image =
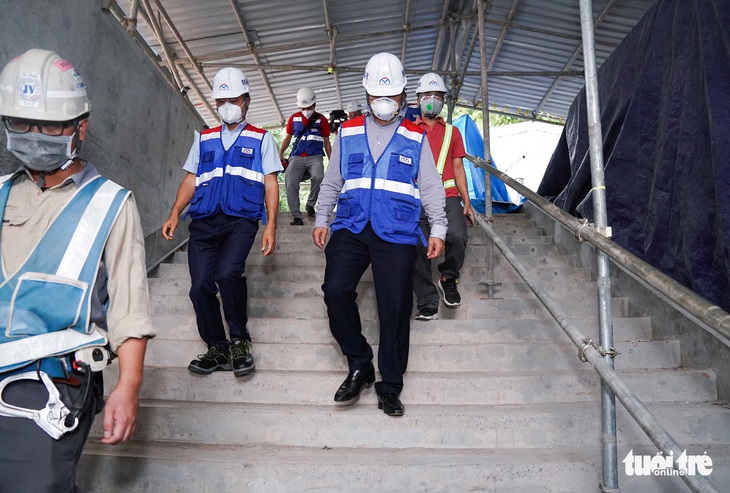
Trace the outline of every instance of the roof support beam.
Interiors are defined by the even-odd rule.
[[[411,30],[410,21],[410,12],[411,0],[406,0],[405,12],[403,26],[403,34],[402,43],[400,60],[405,65],[405,60],[407,44],[407,39],[409,34]]]
[[[510,28],[518,7],[520,0],[514,0],[498,39],[492,52],[492,55],[487,66],[487,72],[491,70],[497,58],[502,45]],[[474,99],[474,104],[479,98],[480,94],[485,88],[485,83],[483,82],[481,87],[477,92]],[[488,106],[488,102],[483,99],[483,104]],[[482,64],[484,63],[484,59],[482,59]]]
[[[271,102],[279,118],[281,125],[285,125],[285,120],[277,101],[270,83],[258,56],[251,41],[242,16],[239,10],[236,0],[230,0],[230,3],[249,50],[249,54],[253,59],[255,65],[270,97]]]
[[[185,68],[186,67],[181,67],[181,72],[188,82],[190,86],[196,94],[199,99],[201,103],[207,110],[209,112],[212,119],[217,119],[218,117],[217,111],[215,111],[209,103],[206,95],[203,94],[200,89],[195,83],[190,76]]]
[[[555,77],[559,76],[566,77],[583,77],[583,71],[490,71],[488,75],[491,77]],[[304,71],[317,72],[328,71],[330,67],[323,65],[262,64],[246,63],[242,63],[236,62],[235,66],[247,69],[254,69],[260,67],[264,67],[273,72],[292,71]],[[347,72],[364,73],[365,67],[343,66],[338,64],[337,69],[338,72]],[[408,75],[422,75],[430,70],[426,69],[410,69],[406,68],[404,72]],[[204,67],[212,69],[219,69],[230,65],[219,63],[203,63]],[[480,76],[481,71],[464,71],[465,76]],[[176,62],[179,65],[189,65],[189,61],[181,59]],[[433,71],[443,76],[448,76],[451,72],[441,71]]]
[[[434,50],[433,60],[431,68],[431,72],[437,70],[438,64],[437,62],[443,39],[444,30],[447,26],[447,16],[450,0],[444,0],[438,31],[437,39]]]
[[[158,10],[175,37],[176,40],[181,47],[193,66],[193,67],[206,85],[209,91],[213,88],[205,74],[202,67],[194,57],[191,51],[159,0],[152,0],[155,6]]]
[[[468,48],[466,48],[466,42],[471,32],[474,15],[477,13],[477,2],[482,0],[474,0],[472,7],[472,14],[468,20],[464,29],[463,43],[461,48],[462,54],[458,61],[461,65],[461,73],[457,76],[452,75],[451,84],[451,88],[453,92],[453,97],[454,105],[455,107],[458,100],[465,76],[466,70],[467,70],[475,48],[479,33],[478,29],[475,29],[474,33]]]
[[[333,75],[334,81],[339,107],[343,108],[342,96],[340,88],[338,73],[335,71],[336,57],[336,40],[338,32],[337,27],[331,24],[328,5],[328,0],[323,0],[323,5],[327,30],[328,37],[330,45],[330,53],[329,58],[328,73]]]
[[[542,108],[552,95],[555,90],[564,77],[557,77],[542,99],[533,111],[533,114],[540,112]],[[609,10],[615,2],[615,0],[609,0],[609,1],[601,12],[594,21],[594,31],[598,28],[605,18]],[[564,71],[569,69],[574,63],[582,51],[582,44],[579,44],[576,48],[563,69]]]
[[[169,69],[171,72],[177,86],[178,90],[182,88],[183,84],[174,62],[174,61],[168,47],[163,34],[162,29],[151,7],[149,0],[141,0],[144,7],[147,13],[147,20],[155,35],[165,56]]]

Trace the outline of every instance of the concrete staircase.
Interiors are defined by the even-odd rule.
[[[311,243],[310,227],[294,228],[282,217],[276,254],[264,259],[255,244],[248,262],[250,328],[257,367],[254,375],[237,379],[228,371],[200,377],[185,370],[189,361],[206,349],[199,340],[188,295],[189,283],[185,252],[176,253],[169,263],[161,264],[149,281],[152,307],[159,336],[149,343],[137,437],[129,444],[109,448],[98,443],[100,424],[97,420],[80,466],[78,485],[95,492],[462,492],[598,492],[601,471],[599,381],[590,366],[579,361],[576,349],[503,257],[496,260],[499,287],[495,299],[488,299],[484,286],[486,236],[473,227],[461,281],[462,306],[454,311],[441,306],[438,321],[412,323],[410,360],[402,398],[407,407],[404,418],[393,419],[378,411],[373,389],[364,392],[358,404],[345,410],[334,407],[332,399],[348,368],[330,334],[320,287],[324,270],[324,254]],[[730,412],[717,399],[716,374],[710,369],[681,368],[678,341],[652,339],[652,320],[629,317],[628,299],[612,300],[618,372],[689,454],[709,454],[716,465],[712,478],[717,485],[730,485]],[[495,228],[585,335],[597,339],[595,282],[574,256],[565,254],[522,214],[495,216]],[[619,404],[619,478],[623,491],[650,492],[690,491],[678,477],[626,477],[621,461],[629,451],[654,455],[657,450]],[[368,340],[377,345],[378,333],[372,280],[368,272],[361,283],[359,302]],[[117,365],[106,370],[107,391],[116,383]]]

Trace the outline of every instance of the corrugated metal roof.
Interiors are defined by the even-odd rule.
[[[460,105],[481,106],[481,87],[476,0],[266,0],[139,0],[138,32],[156,54],[161,65],[167,66],[161,43],[154,34],[145,6],[149,4],[153,17],[161,24],[164,39],[185,86],[197,86],[186,94],[210,126],[218,122],[198,95],[202,94],[213,107],[208,86],[195,69],[165,18],[169,18],[210,82],[222,66],[238,66],[249,78],[252,100],[247,119],[254,124],[267,127],[278,125],[296,110],[295,94],[302,85],[314,89],[318,97],[317,110],[323,113],[345,106],[351,100],[365,101],[361,80],[368,58],[382,50],[401,56],[404,41],[409,100],[415,99],[414,92],[419,76],[435,69],[450,83],[466,71],[458,96]],[[485,2],[486,64],[492,63],[488,83],[489,109],[539,118],[550,116],[565,117],[573,100],[584,85],[579,0],[493,0]],[[593,0],[597,62],[599,66],[657,0]],[[332,27],[335,47],[333,73],[328,73],[331,43],[326,20]],[[238,21],[239,15],[260,64],[256,65]],[[134,0],[116,0],[123,13],[128,16]],[[468,50],[478,38],[471,55]],[[454,52],[456,70],[452,72]],[[273,94],[266,89],[265,78]]]

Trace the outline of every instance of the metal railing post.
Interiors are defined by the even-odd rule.
[[[485,7],[483,1],[478,1],[478,24],[480,44],[482,107],[482,117],[484,149],[484,159],[491,163],[489,123],[488,98],[488,83],[485,26]],[[494,295],[495,278],[494,271],[494,246],[491,240],[486,243],[486,283],[488,294],[491,299]],[[484,217],[487,223],[491,225],[493,221],[492,210],[492,198],[491,175],[485,172],[485,212]]]
[[[591,192],[594,212],[595,229],[610,238],[610,230],[607,226],[606,200],[605,196],[604,159],[602,151],[602,131],[600,119],[600,110],[595,51],[592,0],[579,0],[580,8],[582,39],[584,58],[584,73],[586,84],[587,113],[592,184]],[[616,427],[616,410],[615,395],[606,382],[602,380],[601,389],[603,470],[601,488],[602,492],[619,491]],[[597,286],[599,329],[599,345],[608,353],[603,357],[606,363],[613,369],[613,329],[611,309],[611,278],[609,258],[603,252],[597,251]]]

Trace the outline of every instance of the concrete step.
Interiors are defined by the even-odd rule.
[[[405,376],[405,385],[401,396],[404,402],[412,404],[484,405],[489,404],[519,404],[549,402],[594,402],[600,399],[600,379],[587,364],[583,369],[545,372],[488,372],[448,373],[408,371]],[[147,399],[167,399],[178,401],[321,405],[332,405],[334,393],[347,375],[344,371],[257,371],[248,377],[237,378],[230,372],[217,372],[206,376],[194,374],[181,367],[159,367],[147,366],[140,396]],[[633,370],[616,370],[628,386],[643,402],[664,401],[698,402],[711,401],[717,399],[716,374],[709,370],[677,369]],[[111,390],[118,380],[118,366],[114,364],[105,370],[106,389]],[[371,390],[363,394],[362,403],[375,404],[375,397]]]
[[[229,403],[150,401],[142,401],[136,436],[138,440],[191,442],[217,445],[238,444],[266,444],[284,446],[391,448],[501,449],[601,445],[600,403],[595,402],[468,406],[450,405],[411,405],[405,400],[406,414],[402,419],[391,419],[378,410],[373,398],[371,404],[338,409],[333,406],[295,406]],[[647,404],[650,411],[678,443],[730,444],[730,410],[710,403],[690,404],[672,402]],[[616,419],[618,444],[651,444],[646,435],[622,407],[618,405]],[[92,429],[92,437],[101,437],[101,422],[97,421]]]
[[[572,343],[567,340],[562,343],[500,343],[462,345],[429,344],[419,345],[411,343],[407,368],[412,371],[455,372],[540,371],[579,369],[583,366]],[[347,371],[347,362],[335,342],[323,344],[256,343],[251,346],[258,370],[305,371]],[[648,341],[644,342],[617,342],[614,347],[620,354],[615,361],[615,368],[620,369],[653,368],[674,368],[680,365],[680,350],[678,341]],[[191,359],[207,350],[203,342],[186,340],[181,341],[156,338],[149,343],[145,363],[152,366],[165,366],[186,368]],[[373,350],[376,355],[379,347],[374,344]]]
[[[311,249],[297,243],[293,243],[291,248],[284,250],[277,249],[272,255],[265,257],[253,248],[246,260],[246,265],[265,265],[274,264],[286,266],[325,266],[326,260],[324,252],[317,248]],[[530,254],[520,256],[519,259],[524,265],[532,267],[579,267],[577,255],[544,255]],[[486,265],[486,259],[487,247],[483,245],[467,245],[466,255],[469,260],[469,265]],[[176,252],[170,263],[188,265],[188,252]],[[498,253],[494,256],[495,265],[510,265],[505,257]],[[437,264],[443,261],[442,257],[431,262]]]
[[[247,266],[246,275],[248,279],[264,279],[288,281],[309,280],[323,280],[324,266],[304,266],[293,268],[272,263],[268,264]],[[571,284],[585,283],[592,281],[590,273],[587,269],[561,266],[563,267],[538,267],[530,271],[532,275],[538,282],[563,282]],[[178,278],[189,278],[189,272],[186,264],[162,263],[157,268],[156,277],[173,279]],[[461,271],[461,281],[482,282],[486,276],[486,266],[470,266],[469,261]],[[504,282],[521,282],[522,280],[512,268],[499,265],[495,270],[497,281]],[[363,276],[363,280],[372,282],[372,275],[369,268]]]
[[[411,322],[410,340],[412,344],[427,344],[436,342],[442,344],[476,344],[520,342],[552,342],[569,340],[554,320],[512,319],[492,319],[488,321],[440,319],[426,322],[416,321]],[[292,343],[331,343],[333,339],[327,321],[318,319],[250,318],[248,328],[255,343],[287,342]],[[153,315],[153,322],[159,338],[200,341],[194,317],[187,315]],[[652,336],[651,320],[646,317],[636,318],[613,318],[614,341],[649,341]],[[598,320],[594,318],[577,318],[570,321],[586,337],[598,339]],[[363,320],[363,333],[370,343],[378,344],[379,339],[379,320]]]
[[[548,319],[552,317],[539,300],[527,298],[516,298],[512,299],[482,299],[463,304],[457,309],[443,309],[439,311],[439,317],[445,319],[480,319],[484,320],[509,318],[518,319]],[[283,298],[248,298],[248,313],[250,317],[269,318],[327,318],[326,308],[323,297],[295,298],[281,297]],[[193,307],[187,296],[177,295],[150,295],[150,307],[152,315],[173,315],[177,314],[194,316]],[[571,298],[555,299],[567,317],[590,317],[597,313],[597,300],[585,300],[578,302]],[[359,304],[359,311],[362,319],[377,319],[377,308],[375,303],[366,301]],[[615,298],[611,302],[613,316],[618,317],[626,316],[629,304],[625,298]]]
[[[99,493],[181,492],[212,493],[227,491],[235,484],[238,491],[254,493],[285,493],[301,491],[304,484],[308,492],[331,493],[411,492],[416,493],[488,492],[509,493],[537,492],[542,493],[598,493],[601,474],[601,452],[596,446],[531,449],[437,449],[382,448],[376,453],[369,449],[321,447],[283,447],[247,444],[226,446],[163,442],[135,442],[111,447],[90,441],[84,449],[78,482],[82,488]],[[633,449],[636,454],[640,446],[623,445],[618,447],[619,485],[623,491],[647,493],[685,493],[690,490],[678,476],[627,476],[621,460]],[[714,471],[709,478],[718,491],[726,491],[730,481],[730,447],[687,444],[688,453],[707,453],[713,460]],[[656,448],[645,448],[646,455],[655,455]]]
[[[250,298],[272,298],[276,297],[299,298],[323,297],[322,280],[306,280],[290,281],[267,279],[254,279],[246,284]],[[568,297],[574,301],[593,300],[597,298],[597,284],[593,282],[587,282],[581,285],[571,285],[553,282],[545,284],[541,287],[553,298],[564,298]],[[148,282],[150,294],[155,295],[171,295],[188,296],[191,285],[190,280],[185,278],[149,278]],[[494,288],[494,298],[522,298],[535,296],[525,283],[505,282]],[[487,287],[480,282],[468,281],[460,281],[458,287],[463,303],[474,301],[488,297]],[[374,285],[372,281],[362,280],[358,288],[358,299],[375,299]],[[436,283],[438,278],[435,274],[433,278]]]
[[[516,493],[526,492],[559,493],[576,491],[576,485],[597,485],[600,477],[600,452],[594,447],[573,447],[558,449],[469,450],[382,448],[375,453],[369,449],[321,447],[288,447],[246,444],[225,446],[159,442],[135,442],[110,447],[91,441],[85,447],[77,481],[80,487],[98,493],[141,493],[154,492],[215,493],[231,490],[252,493],[287,493],[304,491],[316,493],[365,493],[380,492],[447,493],[466,491]],[[582,493],[598,491],[596,486],[595,490],[583,489]],[[648,493],[661,490],[633,490]]]

